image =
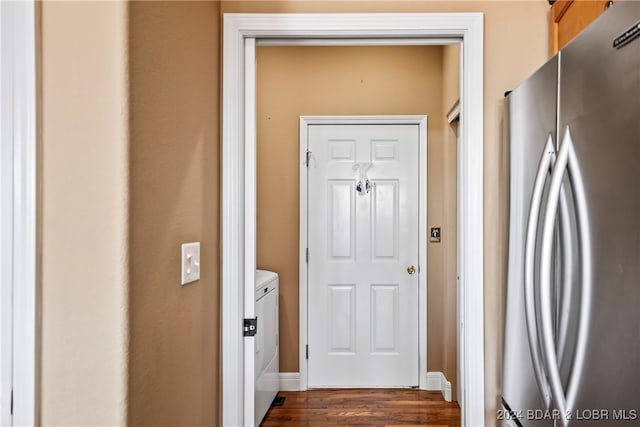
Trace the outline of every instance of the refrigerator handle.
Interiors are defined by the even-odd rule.
[[[550,385],[553,403],[563,416],[561,420],[563,426],[568,426],[568,420],[565,416],[570,416],[573,409],[582,374],[587,345],[591,302],[591,248],[585,188],[570,133],[567,126],[552,173],[547,206],[544,215],[542,234],[540,270],[541,330],[545,366]],[[559,371],[559,363],[556,355],[553,331],[551,269],[553,238],[556,215],[561,194],[562,182],[567,171],[570,179],[576,212],[579,245],[581,301],[580,301],[576,349],[566,394],[563,389]]]
[[[536,380],[546,408],[548,409],[551,401],[549,386],[545,374],[539,346],[536,309],[535,304],[534,279],[536,243],[538,232],[538,224],[544,188],[548,174],[555,161],[555,149],[551,135],[549,135],[542,153],[535,179],[529,211],[525,241],[524,276],[524,292],[526,323],[530,349]]]
[[[567,196],[564,185],[560,191],[560,213],[559,217],[560,223],[560,248],[562,256],[562,275],[561,279],[562,285],[562,292],[560,302],[557,357],[560,362],[563,360],[565,351],[569,325],[572,296],[573,288],[572,284],[573,274],[573,254],[574,250],[571,235],[571,222],[569,212],[569,206],[567,200]]]
[[[552,313],[553,302],[552,298],[551,267],[554,229],[562,181],[564,177],[568,160],[568,145],[564,139],[560,147],[552,173],[546,209],[543,215],[542,238],[540,253],[540,289],[541,339],[543,349],[545,368],[547,374],[554,406],[562,415],[566,414],[566,400],[559,372],[557,355],[555,350],[553,320]],[[562,425],[567,426],[567,420],[562,416]]]
[[[577,220],[578,237],[580,264],[580,290],[581,294],[578,324],[578,330],[575,356],[568,383],[567,404],[568,409],[573,409],[579,388],[587,352],[592,302],[592,265],[591,236],[589,228],[588,208],[585,187],[568,126],[565,131],[565,138],[569,147],[568,170],[573,194]]]

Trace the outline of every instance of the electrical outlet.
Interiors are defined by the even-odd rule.
[[[181,285],[183,285],[196,281],[200,279],[200,242],[195,242],[191,243],[181,244]]]

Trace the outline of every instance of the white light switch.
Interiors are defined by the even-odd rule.
[[[181,285],[184,285],[200,279],[200,242],[194,242],[192,243],[182,244],[181,257]]]

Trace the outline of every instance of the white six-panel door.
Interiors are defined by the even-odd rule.
[[[309,164],[308,169],[308,340],[309,346],[308,387],[417,387],[419,379],[418,356],[418,286],[419,126],[411,124],[396,125],[310,125],[308,133]]]

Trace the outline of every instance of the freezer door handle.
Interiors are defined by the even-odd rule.
[[[525,241],[524,276],[524,292],[526,323],[530,349],[536,380],[546,408],[548,409],[551,401],[549,386],[544,370],[538,338],[537,313],[535,301],[535,286],[534,279],[536,244],[538,233],[538,224],[545,183],[555,161],[555,149],[551,135],[549,135],[543,150],[536,175],[530,204]]]
[[[592,294],[591,246],[585,188],[573,144],[570,131],[567,126],[552,173],[547,204],[543,219],[540,265],[540,290],[541,332],[545,370],[547,374],[554,406],[564,415],[573,410],[583,369],[587,346]],[[580,301],[576,348],[566,393],[563,387],[560,376],[559,363],[554,342],[553,307],[551,272],[555,222],[562,191],[562,184],[567,171],[573,195],[577,224],[580,266]],[[562,425],[567,426],[569,421],[563,417]]]

